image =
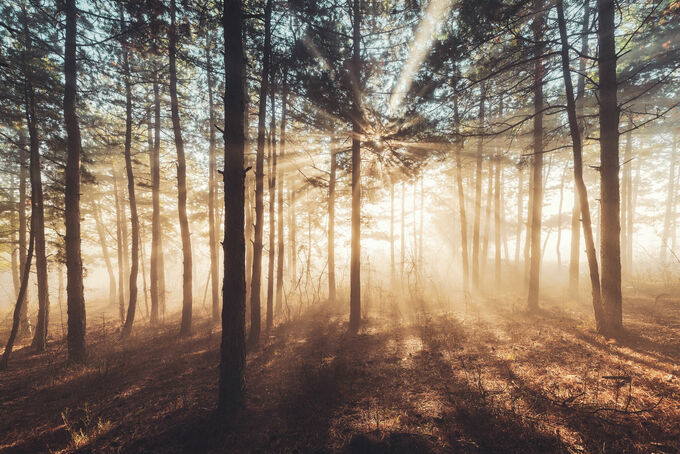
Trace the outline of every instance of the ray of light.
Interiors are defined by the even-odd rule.
[[[450,9],[452,4],[452,0],[431,0],[428,6],[424,16],[420,23],[414,40],[409,51],[409,56],[399,76],[399,78],[392,92],[389,104],[390,112],[395,112],[399,107],[415,76],[426,56],[433,42],[433,36],[437,26],[446,15]]]

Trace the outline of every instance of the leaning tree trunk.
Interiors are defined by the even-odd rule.
[[[360,87],[361,67],[361,21],[362,21],[360,0],[354,0],[352,4],[353,8],[353,51],[351,65],[351,76],[354,86],[352,102],[352,153],[351,157],[352,173],[351,187],[352,192],[351,231],[350,285],[350,309],[349,332],[354,333],[358,332],[361,319],[361,286],[360,271],[361,263],[360,240],[361,192],[361,141],[360,137],[362,130],[360,123],[362,114]]]
[[[570,253],[569,282],[570,294],[575,296],[578,292],[579,280],[580,240],[580,235],[579,222],[581,209],[579,205],[579,200],[578,191],[575,184],[574,192],[575,193],[571,224],[571,244]],[[579,58],[579,70],[576,100],[576,111],[577,119],[581,118],[578,124],[581,138],[584,134],[585,119],[583,118],[585,102],[585,90],[586,58]],[[581,40],[581,55],[588,55],[588,33],[590,22],[590,0],[585,0],[584,5],[584,13],[582,21]]]
[[[574,164],[574,180],[579,200],[578,204],[580,208],[591,282],[592,300],[596,322],[599,332],[603,327],[603,311],[601,297],[600,280],[597,259],[597,254],[593,237],[591,218],[587,192],[583,177],[582,150],[582,132],[579,127],[576,111],[569,65],[569,49],[566,26],[562,4],[562,0],[558,0],[557,4],[558,20],[561,42],[562,68],[567,104],[567,110],[572,141]]]
[[[25,86],[24,101],[26,121],[29,133],[30,167],[31,197],[31,223],[36,259],[36,265],[39,307],[35,333],[31,346],[40,352],[46,350],[49,311],[48,273],[47,266],[45,229],[42,180],[41,179],[40,148],[38,126],[36,112],[35,92],[32,83],[33,77],[26,57],[24,61]],[[32,46],[26,10],[24,8],[23,23],[23,28],[26,52],[30,54]],[[22,315],[26,314],[26,301],[24,301]]]
[[[613,334],[619,332],[622,328],[621,262],[620,239],[619,149],[619,110],[617,102],[617,57],[615,45],[615,20],[616,4],[615,0],[598,0],[598,38],[599,50],[598,63],[599,85],[599,100],[601,179],[601,245],[600,249],[602,272],[601,282],[603,305],[605,317],[605,331]]]
[[[67,151],[65,174],[65,249],[67,273],[68,345],[68,361],[74,363],[84,363],[86,359],[86,346],[85,342],[86,322],[83,282],[83,271],[81,255],[80,200],[81,139],[76,108],[77,84],[77,70],[76,57],[77,15],[76,0],[65,0],[65,13],[66,17],[64,59],[65,86],[64,95],[64,118],[67,135],[66,145]]]
[[[543,83],[544,70],[542,58],[543,48],[541,41],[543,37],[544,19],[543,0],[534,0],[536,16],[532,25],[536,58],[533,77],[534,89],[533,167],[533,201],[531,213],[531,255],[528,298],[527,300],[529,309],[536,310],[538,306],[540,271],[541,253],[541,219],[543,199],[543,176],[542,172],[543,164],[543,112],[544,106]]]
[[[28,248],[26,262],[26,266],[23,271],[21,281],[19,293],[15,307],[12,326],[6,346],[2,356],[0,359],[0,370],[6,370],[20,326],[20,320],[22,308],[26,301],[25,295],[27,290],[30,271],[30,265],[32,260],[34,244],[34,223],[35,221],[32,216]]]
[[[263,234],[263,224],[264,220],[263,211],[263,194],[265,131],[266,109],[268,91],[271,44],[271,22],[272,0],[267,0],[265,7],[265,31],[261,81],[259,97],[258,127],[255,178],[255,227],[253,247],[253,265],[251,279],[250,302],[251,306],[250,310],[251,322],[248,343],[253,346],[258,344],[261,328],[261,293]]]
[[[225,223],[223,247],[224,268],[222,318],[222,335],[220,353],[220,375],[218,401],[218,412],[226,417],[233,414],[244,404],[245,378],[245,296],[246,292],[245,277],[244,197],[244,162],[245,140],[244,134],[245,110],[245,93],[242,89],[245,77],[245,62],[242,37],[242,0],[225,0],[222,21],[224,40],[225,92],[224,99],[224,144],[225,162],[223,176],[225,192]]]
[[[131,151],[132,129],[132,94],[130,76],[129,55],[125,39],[122,44],[123,48],[123,62],[124,80],[126,99],[126,123],[124,153],[128,188],[132,242],[131,249],[132,257],[131,268],[129,278],[129,301],[126,319],[121,334],[122,338],[128,337],[131,333],[136,312],[137,292],[137,282],[139,263],[139,224],[136,201],[134,176],[132,165]]]
[[[215,209],[216,203],[216,177],[217,171],[216,167],[215,132],[215,120],[213,94],[213,81],[210,33],[206,34],[206,58],[209,112],[209,166],[208,199],[209,240],[210,256],[210,265],[212,308],[212,321],[215,323],[219,322],[220,313],[219,308],[220,303],[219,298],[219,257],[217,245],[217,238],[219,230],[216,223]]]
[[[182,316],[180,330],[180,337],[185,337],[191,334],[192,314],[192,259],[191,242],[187,210],[186,162],[179,112],[177,86],[177,78],[176,59],[177,47],[176,0],[171,0],[171,26],[169,32],[169,60],[170,82],[171,113],[175,144],[177,152],[178,211],[182,245],[183,263],[183,285]]]

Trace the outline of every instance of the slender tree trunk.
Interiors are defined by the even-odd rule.
[[[542,179],[543,159],[543,111],[544,107],[543,84],[544,69],[542,58],[544,47],[541,43],[543,36],[544,21],[543,0],[534,0],[536,16],[532,25],[536,57],[533,79],[534,87],[534,104],[533,159],[533,201],[531,213],[531,257],[529,281],[528,304],[529,308],[535,311],[538,307],[541,252],[541,221],[543,198],[543,183]]]
[[[675,170],[677,158],[676,141],[676,133],[674,132],[672,139],[672,147],[670,159],[668,182],[668,190],[667,194],[661,247],[660,260],[662,264],[666,264],[667,260],[667,254],[670,247],[669,241],[671,237],[672,220],[675,215],[674,211],[675,183]],[[626,160],[630,159],[630,152],[627,145],[626,150]],[[627,182],[626,174],[624,169],[624,189]],[[623,199],[626,200],[626,195],[624,191]],[[626,244],[624,238],[624,244]]]
[[[285,247],[284,230],[284,171],[283,167],[285,156],[287,109],[288,90],[287,83],[287,73],[284,69],[282,84],[282,102],[281,125],[279,151],[281,162],[278,168],[277,190],[278,192],[278,209],[277,213],[278,221],[278,246],[277,267],[276,290],[276,305],[275,312],[277,316],[280,316],[283,302],[283,282],[284,260]]]
[[[24,59],[24,75],[25,79],[24,94],[24,102],[26,123],[29,134],[31,198],[31,226],[35,250],[39,308],[35,333],[31,346],[38,351],[44,351],[46,347],[49,316],[49,301],[44,214],[42,182],[41,178],[40,145],[36,109],[35,92],[32,83],[33,75],[28,62],[29,55],[32,51],[32,42],[28,27],[28,19],[26,10],[24,5],[23,12],[23,31],[25,43],[26,55]],[[26,313],[27,299],[24,294],[25,300],[22,304],[22,320],[25,315],[25,322],[29,322]],[[26,209],[22,205],[21,209],[22,213]]]
[[[625,258],[626,256],[626,268],[631,276],[633,272],[632,247],[634,235],[633,225],[634,211],[634,206],[632,202],[633,198],[633,188],[632,165],[633,167],[632,158],[632,118],[629,117],[629,130],[627,134],[627,140],[626,161],[629,161],[629,165],[626,166],[629,173],[628,180],[628,188],[627,195],[623,202],[627,205],[626,213],[627,212],[626,220],[627,228],[627,240],[624,246],[626,249]],[[673,235],[675,235],[675,229],[672,229]],[[639,177],[639,166],[638,169],[638,173],[637,177]]]
[[[116,286],[116,279],[111,260],[107,244],[106,231],[101,215],[100,202],[93,200],[92,203],[92,210],[95,220],[98,237],[101,245],[103,257],[106,265],[109,278],[109,303],[111,306],[115,306],[117,297]]]
[[[400,245],[400,278],[403,283],[404,277],[405,255],[405,202],[406,198],[405,191],[405,182],[402,181],[401,186],[401,212],[400,210],[401,219],[400,226],[401,224]]]
[[[605,331],[613,333],[619,332],[622,328],[621,264],[620,241],[619,154],[619,113],[617,101],[617,58],[615,46],[615,19],[616,5],[614,0],[598,0],[598,38],[599,50],[598,63],[599,85],[600,151],[601,165],[601,250],[602,276],[601,281],[603,305],[606,321]]]
[[[420,213],[419,238],[418,257],[419,269],[423,271],[423,241],[424,233],[423,235],[424,227],[424,179],[421,174],[420,183]]]
[[[350,279],[350,310],[349,333],[357,333],[360,327],[361,315],[361,285],[360,270],[361,262],[360,239],[361,195],[361,138],[362,128],[360,123],[362,115],[360,78],[361,80],[361,25],[362,19],[361,0],[354,0],[352,4],[353,8],[353,51],[351,69],[351,77],[355,86],[353,91],[352,148],[352,155],[351,159],[352,169],[352,184],[351,244]]]
[[[498,152],[495,160],[494,191],[494,225],[495,277],[495,284],[498,291],[501,287],[501,231],[502,227],[501,210],[501,185],[500,181],[501,173],[501,165],[502,163],[500,154]]]
[[[579,280],[580,242],[580,231],[579,224],[581,208],[579,204],[578,190],[575,183],[574,188],[574,204],[572,212],[571,229],[570,265],[569,270],[569,282],[570,294],[574,295],[578,294]],[[585,121],[583,117],[585,101],[585,82],[586,62],[586,58],[579,58],[579,69],[576,104],[576,110],[577,120],[580,119],[578,124],[581,137],[584,135]],[[588,55],[588,31],[590,23],[590,0],[584,0],[584,13],[582,22],[581,43],[581,55]]]
[[[225,0],[222,21],[224,40],[225,92],[224,99],[224,141],[225,163],[223,177],[225,192],[225,222],[223,246],[224,272],[223,286],[222,327],[218,405],[218,412],[224,416],[232,415],[243,406],[245,386],[245,297],[246,290],[245,279],[244,193],[245,109],[245,92],[243,88],[245,76],[245,64],[242,29],[243,25],[241,0]]]
[[[476,291],[479,287],[480,281],[480,224],[481,208],[482,186],[483,145],[483,137],[479,137],[478,142],[475,177],[475,197],[473,235],[472,262],[472,286]],[[479,125],[480,131],[484,131],[485,115],[486,84],[482,81],[481,88],[479,110]]]
[[[217,171],[216,167],[215,132],[215,121],[213,93],[213,81],[212,66],[211,43],[212,41],[210,33],[206,33],[206,58],[209,111],[209,167],[208,202],[210,265],[212,308],[212,321],[215,323],[219,322],[220,316],[219,285],[219,256],[217,244],[217,238],[219,230],[215,213],[216,201],[216,177]]]
[[[561,247],[562,225],[562,213],[564,194],[564,187],[567,171],[567,166],[565,166],[561,180],[559,196],[558,210],[557,229],[557,234],[556,251],[557,259],[558,269],[560,272],[562,268],[561,253]]]
[[[65,86],[64,95],[64,118],[67,135],[67,155],[65,173],[65,249],[67,273],[68,345],[68,361],[74,363],[84,363],[86,359],[86,347],[85,342],[86,322],[81,251],[80,216],[80,189],[81,139],[76,108],[77,86],[76,44],[77,28],[77,13],[76,0],[65,0],[64,8],[66,17],[64,59]]]
[[[597,259],[597,254],[593,237],[592,226],[587,191],[583,178],[582,149],[582,133],[578,124],[569,64],[569,49],[566,26],[562,4],[562,0],[557,1],[558,22],[560,31],[562,64],[563,76],[567,101],[567,107],[574,161],[574,179],[581,211],[581,217],[588,261],[591,284],[593,308],[598,331],[602,331],[603,323],[603,312],[601,296],[600,280]]]
[[[529,167],[528,192],[527,215],[525,225],[525,241],[523,255],[524,253],[524,285],[528,291],[530,268],[531,238],[531,226],[534,198],[534,182],[533,178],[534,174],[534,167],[532,163]]]
[[[391,174],[388,181],[390,193],[390,231],[389,235],[390,249],[390,288],[393,289],[396,280],[395,273],[395,262],[394,227],[394,185]],[[334,164],[332,161],[332,172],[335,172]]]
[[[454,117],[456,137],[454,144],[454,148],[456,164],[456,182],[457,186],[461,239],[461,249],[463,273],[462,279],[464,293],[467,295],[470,289],[469,284],[470,277],[469,272],[468,232],[467,227],[467,220],[465,202],[465,196],[463,183],[461,150],[463,146],[463,138],[458,135],[459,131],[460,119],[457,96],[454,96]]]
[[[515,265],[519,270],[519,262],[521,243],[521,238],[523,219],[523,211],[524,189],[524,183],[523,178],[524,174],[522,166],[518,166],[518,177],[517,200],[517,225],[516,230],[515,253]]]
[[[132,93],[130,77],[129,55],[127,47],[127,42],[124,40],[122,44],[123,50],[123,71],[126,99],[126,123],[124,153],[125,159],[131,220],[132,248],[131,246],[132,257],[131,268],[129,278],[129,300],[127,314],[121,334],[123,338],[128,337],[131,333],[136,312],[137,292],[137,282],[139,262],[139,224],[136,201],[134,176],[133,172],[131,155],[132,127]]]
[[[255,193],[255,226],[253,250],[253,264],[251,280],[251,307],[250,311],[251,321],[248,343],[253,346],[258,344],[261,328],[261,288],[262,262],[264,210],[263,194],[265,131],[267,97],[269,89],[269,74],[271,43],[271,22],[272,0],[267,0],[265,7],[265,27],[264,48],[262,60],[263,70],[262,68],[259,102],[257,148],[255,178],[256,182]]]
[[[152,191],[152,234],[151,271],[151,291],[152,307],[151,324],[158,323],[159,312],[164,316],[165,312],[165,283],[164,260],[160,214],[160,142],[161,120],[161,106],[158,73],[158,69],[154,67],[154,80],[153,84],[154,102],[154,133],[153,146],[150,160]]]
[[[291,261],[290,268],[292,287],[294,290],[297,285],[297,254],[296,229],[297,225],[296,208],[296,185],[297,179],[294,172],[289,179],[290,183],[289,195],[290,199],[289,233],[290,237],[291,250],[290,257]],[[296,172],[297,168],[293,170]]]
[[[117,253],[118,269],[118,303],[119,315],[121,326],[124,322],[125,312],[125,298],[126,288],[124,283],[125,279],[125,273],[126,255],[124,250],[125,238],[123,234],[124,216],[119,195],[118,186],[118,180],[117,171],[114,164],[112,171],[114,191],[114,201],[116,212]]]
[[[274,306],[274,277],[276,238],[276,217],[275,219],[277,158],[276,153],[276,120],[275,93],[273,88],[270,91],[271,107],[269,157],[269,240],[268,263],[267,302],[266,324],[266,328],[268,332],[273,328]],[[274,86],[274,79],[272,70],[272,82],[271,87]]]
[[[494,154],[490,154],[488,169],[488,174],[486,195],[484,229],[482,237],[481,266],[481,272],[482,276],[487,276],[486,269],[488,259],[490,228],[492,221],[492,216],[491,212],[494,182]]]
[[[187,211],[186,161],[179,114],[177,87],[176,53],[177,39],[176,10],[176,0],[171,0],[170,14],[171,18],[171,26],[169,32],[169,60],[170,82],[171,112],[174,136],[177,153],[178,212],[182,243],[183,265],[183,286],[182,317],[180,331],[180,336],[185,337],[191,334],[192,312],[192,258],[191,243]]]
[[[26,265],[27,249],[27,226],[26,207],[28,203],[27,192],[28,167],[27,158],[28,155],[25,149],[25,137],[23,132],[21,132],[21,147],[19,151],[19,203],[18,207],[19,219],[19,274],[23,276]],[[28,287],[24,293],[24,301],[21,305],[19,335],[21,336],[30,334],[31,328],[27,315],[28,297]]]
[[[337,155],[336,143],[333,138],[331,141],[330,160],[329,192],[328,195],[328,274],[329,296],[329,304],[334,305],[336,301],[335,259],[335,198],[336,184],[337,162]]]

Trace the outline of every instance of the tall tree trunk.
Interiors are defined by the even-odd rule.
[[[535,45],[535,54],[536,58],[533,77],[534,91],[533,168],[533,201],[531,213],[531,257],[529,281],[528,304],[529,308],[534,310],[538,308],[541,253],[541,220],[543,200],[543,176],[542,172],[543,164],[543,112],[544,106],[543,83],[544,70],[542,56],[544,47],[542,43],[544,22],[543,0],[534,0],[535,16],[532,26]]]
[[[580,240],[580,234],[579,223],[581,208],[579,204],[578,188],[574,184],[574,203],[572,212],[571,231],[570,263],[569,270],[569,282],[570,294],[574,295],[578,294],[579,280]],[[584,137],[585,120],[583,117],[585,102],[585,84],[586,62],[586,58],[579,58],[579,70],[575,109],[577,117],[580,137]],[[584,0],[584,13],[582,21],[581,42],[581,55],[588,55],[588,33],[590,22],[590,0]]]
[[[337,162],[337,155],[336,142],[333,138],[331,141],[330,160],[329,192],[328,195],[328,274],[329,296],[329,304],[334,305],[336,301],[335,261],[335,201]]]
[[[558,269],[560,272],[562,268],[561,253],[561,247],[562,225],[562,212],[564,196],[564,188],[567,171],[567,166],[565,166],[561,180],[559,196],[558,210],[557,229],[557,234],[556,251],[557,259]]]
[[[245,105],[245,93],[243,89],[245,76],[245,64],[242,29],[242,0],[225,0],[222,21],[224,40],[225,91],[224,100],[224,143],[225,163],[223,177],[225,192],[225,222],[223,246],[224,272],[222,294],[223,298],[222,313],[222,329],[218,407],[219,413],[225,416],[233,414],[244,404],[245,378],[245,272],[244,197]]]
[[[351,67],[351,78],[354,85],[352,103],[353,116],[352,123],[352,155],[351,159],[352,169],[352,184],[351,242],[350,281],[350,309],[349,332],[354,333],[358,332],[361,319],[361,286],[360,269],[361,263],[360,240],[361,194],[361,141],[360,137],[362,130],[360,122],[362,117],[361,94],[361,25],[362,19],[361,0],[353,0],[353,38],[352,42],[353,48]]]
[[[123,62],[124,80],[126,100],[126,122],[124,152],[129,200],[132,241],[131,249],[132,257],[131,268],[129,278],[129,300],[127,314],[121,334],[123,338],[128,337],[131,333],[136,312],[137,292],[137,282],[139,263],[139,224],[136,201],[134,176],[133,172],[131,155],[132,125],[132,91],[130,77],[129,55],[127,47],[127,43],[124,39],[122,43],[123,53]],[[121,11],[121,23],[123,23],[123,14]]]
[[[20,139],[21,145],[19,152],[19,203],[18,207],[19,219],[19,274],[23,276],[26,265],[27,249],[27,226],[26,207],[28,203],[27,192],[28,166],[27,159],[28,155],[25,149],[25,137],[22,130]],[[28,287],[24,293],[24,301],[21,305],[19,332],[19,336],[28,335],[31,331],[31,327],[27,316],[28,296]]]
[[[495,284],[498,291],[501,287],[501,231],[502,227],[501,208],[501,185],[500,181],[501,175],[501,165],[502,163],[500,153],[497,153],[495,161],[494,190],[494,229],[495,273]]]
[[[533,163],[529,166],[528,191],[527,213],[525,225],[525,239],[523,255],[524,255],[524,284],[528,290],[530,267],[531,239],[531,226],[534,198],[534,168]]]
[[[401,225],[400,244],[400,278],[403,284],[404,277],[405,255],[405,202],[406,198],[405,191],[405,183],[406,182],[402,181],[401,186],[401,209],[400,214],[401,218],[400,227]]]
[[[152,230],[152,237],[155,231],[156,244],[157,271],[154,275],[158,278],[158,305],[162,316],[164,319],[166,306],[166,289],[164,259],[163,244],[163,237],[160,218],[160,160],[161,104],[159,92],[159,88],[158,71],[156,70],[154,76],[154,146],[153,157],[154,161],[152,183],[153,192],[152,197],[153,210],[152,219],[153,223]]]
[[[282,161],[278,168],[277,190],[278,194],[278,208],[277,212],[278,222],[278,244],[277,267],[276,290],[276,305],[275,312],[277,316],[280,316],[283,302],[283,282],[284,260],[285,247],[284,230],[284,171],[283,167],[285,156],[287,109],[288,90],[287,83],[287,71],[284,70],[282,82],[282,111],[281,116],[279,154]]]
[[[671,246],[669,242],[671,235],[672,220],[675,215],[674,211],[675,183],[675,170],[677,158],[676,147],[676,134],[674,131],[672,139],[672,147],[670,159],[668,182],[668,190],[667,194],[662,239],[660,258],[661,264],[666,264],[668,250]],[[628,145],[626,148],[626,160],[630,159]],[[627,182],[626,174],[624,169],[624,189]],[[626,201],[625,192],[624,193],[624,202]],[[626,168],[630,168],[627,164]]]
[[[494,173],[494,153],[490,154],[488,169],[488,174],[486,196],[484,223],[484,229],[482,237],[481,266],[481,275],[486,277],[486,267],[488,259],[490,226],[492,222],[492,217],[491,213],[494,182],[493,183]]]
[[[31,198],[31,226],[35,250],[39,308],[35,333],[31,346],[38,351],[44,351],[46,347],[49,316],[49,299],[44,215],[43,194],[41,175],[39,132],[36,111],[35,91],[32,84],[33,76],[29,62],[29,57],[32,50],[31,36],[29,32],[27,12],[24,5],[23,12],[23,24],[24,44],[26,52],[23,71],[25,79],[24,94],[24,110],[27,127],[29,134]],[[22,318],[26,313],[26,300],[23,305]],[[25,207],[21,206],[22,213]]]
[[[156,153],[156,149],[154,141],[151,135],[152,131],[151,119],[150,118],[148,126],[149,154],[149,162],[151,182],[152,200],[151,252],[150,257],[150,285],[151,307],[150,323],[153,327],[158,323],[159,311],[159,294],[158,239],[160,232],[160,213],[159,186],[160,180],[159,157]],[[159,100],[157,70],[154,73],[153,91],[154,93],[154,117],[156,114],[156,108],[158,108],[158,114],[160,117],[160,109]]]
[[[290,196],[289,230],[291,249],[290,257],[291,261],[290,266],[290,271],[292,288],[295,289],[297,285],[297,254],[296,229],[297,225],[296,208],[296,187],[297,179],[295,173],[298,169],[296,168],[289,179],[289,198]]]
[[[276,217],[275,219],[277,158],[276,153],[276,119],[275,96],[275,91],[273,87],[270,91],[271,107],[270,132],[270,143],[269,148],[270,152],[269,165],[269,240],[268,263],[267,302],[266,324],[266,328],[269,333],[273,327],[274,307],[274,277],[276,238]],[[274,85],[273,70],[272,72],[272,86]]]
[[[77,86],[76,42],[77,30],[77,15],[76,0],[65,0],[65,12],[66,18],[64,60],[65,86],[64,95],[64,118],[67,135],[67,156],[65,172],[65,249],[67,273],[68,347],[68,361],[74,363],[84,363],[86,359],[86,347],[85,342],[86,322],[81,251],[80,212],[80,189],[81,139],[76,108]]]
[[[518,177],[517,200],[517,225],[516,230],[515,253],[515,265],[519,270],[519,260],[521,244],[521,238],[523,219],[523,211],[524,189],[524,184],[523,180],[524,172],[521,164],[518,168]]]
[[[391,174],[388,181],[390,193],[390,228],[389,232],[390,252],[390,288],[394,288],[395,280],[396,282],[395,271],[395,258],[394,235],[394,186],[393,179]],[[333,173],[332,177],[334,180],[335,174],[334,176],[335,171],[334,164],[335,163],[331,162],[331,172]],[[329,226],[330,224],[330,217],[329,219]],[[334,160],[332,156],[332,161]]]
[[[464,293],[467,295],[470,289],[469,284],[469,263],[468,240],[467,220],[465,202],[465,196],[463,183],[461,150],[463,146],[463,138],[459,136],[460,116],[457,96],[454,96],[454,118],[456,137],[454,143],[454,148],[456,164],[456,182],[457,186],[461,239],[461,250],[463,273],[462,279]]]
[[[248,343],[253,346],[258,344],[261,328],[261,286],[262,264],[264,209],[263,192],[265,132],[266,109],[269,86],[269,75],[271,44],[271,22],[272,0],[267,0],[265,7],[265,30],[261,80],[259,96],[258,127],[255,178],[255,227],[253,249],[253,265],[251,279],[250,309],[251,321]]]
[[[632,118],[629,117],[629,130],[627,134],[627,138],[626,161],[630,163],[626,167],[629,173],[627,181],[628,181],[628,186],[627,195],[623,203],[625,203],[627,207],[626,212],[627,236],[627,240],[624,246],[626,248],[625,259],[626,257],[625,267],[631,276],[633,272],[632,249],[634,234],[633,226],[634,210],[634,206],[632,202],[633,198],[633,188],[632,165],[633,167],[632,158]],[[675,230],[673,227],[672,231],[675,236]]]
[[[419,223],[420,221],[419,230],[419,238],[418,257],[419,269],[423,271],[423,254],[424,220],[424,178],[421,174],[420,181],[420,216]]]
[[[126,237],[123,233],[124,219],[124,215],[118,189],[118,178],[117,171],[114,163],[112,170],[114,193],[114,201],[116,212],[117,253],[118,283],[118,303],[119,315],[121,326],[124,322],[125,312],[125,301],[126,287],[124,283],[125,279],[125,272],[127,260],[125,252]]]
[[[178,211],[182,245],[183,263],[183,288],[182,315],[180,331],[180,336],[185,337],[191,334],[192,312],[192,258],[191,243],[187,211],[186,160],[180,122],[177,89],[176,49],[177,43],[176,0],[171,0],[171,26],[169,32],[169,60],[170,82],[171,113],[175,144],[177,152]]]
[[[599,331],[603,326],[603,313],[599,273],[591,220],[587,191],[583,178],[582,149],[582,132],[579,127],[569,65],[569,46],[563,9],[562,0],[558,0],[557,4],[558,20],[561,42],[562,69],[567,101],[567,110],[572,141],[574,164],[574,180],[579,200],[578,204],[581,210],[581,216],[591,283],[592,299],[596,323]]]
[[[621,264],[620,241],[619,154],[619,113],[617,101],[617,58],[615,46],[615,15],[616,7],[615,0],[598,0],[598,34],[599,54],[598,59],[600,140],[601,176],[601,248],[602,277],[601,281],[603,305],[606,321],[605,331],[613,333],[619,332],[622,328]]]
[[[213,91],[213,76],[212,71],[211,38],[210,33],[206,33],[206,58],[209,112],[209,167],[208,200],[209,236],[211,288],[212,304],[212,321],[215,323],[219,322],[220,315],[219,286],[219,255],[217,245],[217,238],[219,230],[217,223],[215,212],[216,202],[216,177],[217,171],[216,167],[215,132],[215,121]]]
[[[481,208],[482,186],[483,145],[483,138],[481,135],[478,140],[478,144],[476,160],[475,181],[475,195],[472,255],[472,286],[476,291],[479,287],[480,275],[480,224]],[[484,131],[485,113],[486,83],[482,81],[481,88],[479,110],[479,125],[480,133]]]

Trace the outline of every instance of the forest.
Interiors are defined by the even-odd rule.
[[[0,452],[15,453],[241,453],[680,453],[680,0],[0,0],[0,349]]]

